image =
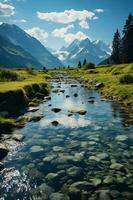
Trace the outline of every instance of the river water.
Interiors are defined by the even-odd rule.
[[[26,199],[41,200],[47,199],[54,200],[107,200],[122,200],[133,199],[133,128],[131,124],[132,119],[130,115],[124,112],[123,108],[115,102],[102,99],[101,95],[95,91],[89,90],[76,82],[76,87],[72,87],[73,81],[67,80],[63,80],[61,83],[53,81],[53,90],[58,88],[65,91],[57,92],[50,92],[51,99],[39,105],[39,110],[44,116],[40,121],[27,123],[24,128],[16,130],[26,138],[21,143],[9,141],[10,147],[10,152],[4,161],[6,169],[0,173],[0,200],[22,200]],[[77,109],[87,110],[86,115],[81,115],[75,112],[71,115],[69,111]],[[50,110],[53,108],[60,108],[62,111],[56,113]],[[50,123],[54,121],[59,123],[56,127]],[[74,95],[76,92],[78,96]]]

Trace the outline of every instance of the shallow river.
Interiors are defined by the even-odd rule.
[[[22,143],[9,141],[10,145],[10,152],[4,161],[6,169],[0,175],[0,200],[27,200],[31,199],[36,200],[43,200],[45,199],[56,200],[122,200],[133,199],[133,128],[129,122],[131,122],[130,116],[124,113],[123,109],[115,102],[104,100],[96,91],[88,90],[78,83],[76,87],[71,87],[70,81],[58,83],[53,81],[54,90],[60,85],[65,92],[51,92],[51,100],[44,102],[39,106],[39,110],[44,116],[39,122],[28,122],[24,128],[17,130],[22,134],[24,134],[25,138]],[[69,110],[82,109],[87,111],[85,115],[81,115],[77,113],[70,114]],[[61,111],[56,113],[50,110],[53,108],[61,108]],[[55,126],[50,123],[57,120],[59,124]],[[87,102],[94,99],[94,102]],[[76,92],[78,96],[74,95]]]

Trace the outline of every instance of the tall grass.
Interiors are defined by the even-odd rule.
[[[11,81],[19,81],[23,78],[21,77],[15,72],[11,70],[5,69],[0,69],[0,82]]]

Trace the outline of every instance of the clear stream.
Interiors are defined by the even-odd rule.
[[[16,131],[25,136],[23,142],[19,143],[10,139],[6,141],[10,146],[10,151],[8,155],[4,160],[5,170],[0,173],[0,200],[27,200],[31,199],[36,200],[45,200],[43,199],[57,200],[124,200],[133,199],[133,128],[130,122],[132,121],[131,115],[127,114],[121,106],[115,102],[102,99],[101,95],[94,91],[88,89],[77,83],[77,87],[71,87],[72,81],[67,79],[60,82],[53,82],[54,89],[61,87],[66,92],[51,92],[51,99],[39,105],[39,110],[44,116],[39,122],[28,122],[25,127]],[[72,114],[72,116],[68,116],[70,109],[83,109],[87,111],[86,115],[81,115],[77,113]],[[53,108],[61,108],[61,112],[56,113],[50,110]],[[58,121],[60,125],[54,126],[50,123],[53,121]],[[77,97],[73,96],[75,92],[79,95]],[[87,101],[94,99],[93,103]],[[71,97],[66,98],[67,94]]]

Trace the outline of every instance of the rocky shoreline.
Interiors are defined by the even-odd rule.
[[[10,134],[16,129],[22,128],[25,124],[25,123],[29,121],[33,121],[35,122],[40,120],[43,116],[38,110],[40,110],[36,106],[40,104],[49,93],[46,82],[45,84],[41,83],[42,84],[34,84],[25,86],[23,89],[16,90],[3,93],[0,93],[0,160],[2,160],[8,153],[10,148],[7,141],[9,140],[20,142],[24,139],[23,135],[20,135],[18,130],[18,134]],[[1,162],[1,166],[0,169],[3,169],[3,166]]]

